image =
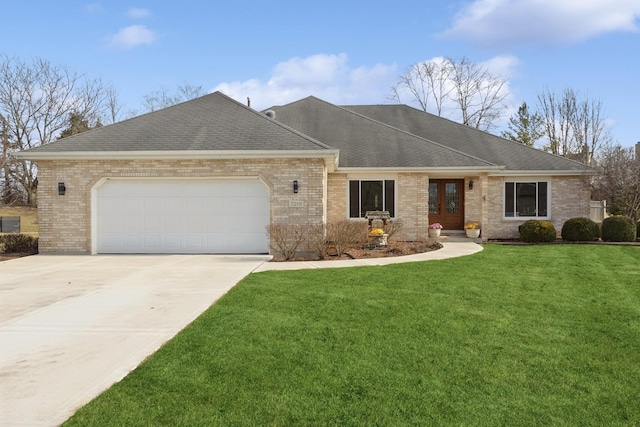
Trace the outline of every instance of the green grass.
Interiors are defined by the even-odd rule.
[[[560,425],[591,426],[640,425],[640,248],[627,246],[555,245],[518,247],[489,245],[479,254],[455,259],[379,267],[251,274],[187,328],[123,380],[76,413],[65,425],[194,425],[255,426],[320,425],[352,426],[377,425],[502,425],[509,426]]]
[[[0,208],[0,216],[18,216],[21,218],[20,223],[21,233],[28,234],[35,237],[38,237],[38,225],[37,208],[29,206],[11,206],[13,205],[6,206],[2,205]]]

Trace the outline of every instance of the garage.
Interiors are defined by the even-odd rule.
[[[268,241],[266,230],[270,216],[269,191],[266,185],[257,178],[249,179],[108,179],[95,188],[94,238],[96,243],[95,253],[155,253],[189,254],[212,253],[268,253]]]

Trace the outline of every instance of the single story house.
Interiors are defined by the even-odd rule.
[[[580,163],[559,157],[402,105],[337,106],[313,97],[259,112],[217,92],[187,102],[73,136],[16,154],[19,158],[37,162],[40,251],[46,253],[267,253],[270,248],[265,226],[276,223],[321,224],[344,220],[362,221],[367,210],[389,210],[393,220],[402,220],[401,239],[414,240],[426,237],[429,223],[439,222],[449,231],[462,230],[467,221],[479,221],[484,239],[518,237],[518,225],[531,218],[552,220],[558,230],[568,218],[589,215],[589,168]]]

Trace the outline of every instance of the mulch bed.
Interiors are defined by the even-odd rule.
[[[397,241],[389,243],[388,247],[372,248],[368,248],[364,246],[360,246],[349,248],[340,256],[328,254],[324,259],[328,261],[337,260],[368,259],[387,257],[393,257],[423,253],[440,249],[444,246],[439,242],[433,241]],[[312,258],[296,258],[288,261],[318,261],[317,257]],[[286,260],[274,256],[271,261],[274,262],[281,262]]]
[[[14,259],[31,255],[35,255],[31,253],[3,253],[1,254],[0,255],[0,262],[8,260]]]

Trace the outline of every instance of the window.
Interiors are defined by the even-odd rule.
[[[548,217],[548,182],[542,181],[536,182],[505,182],[505,208],[504,213],[505,217]]]
[[[366,211],[389,211],[391,217],[395,217],[395,180],[349,180],[349,218],[364,218]]]

